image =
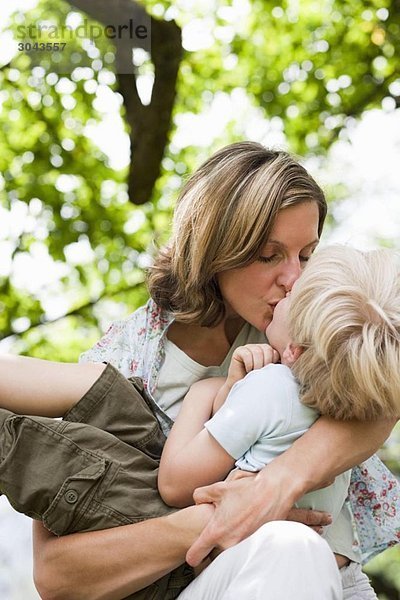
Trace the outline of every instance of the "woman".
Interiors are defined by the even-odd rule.
[[[233,350],[244,343],[264,341],[263,331],[271,319],[275,305],[291,288],[318,242],[326,213],[326,205],[322,191],[304,169],[284,153],[268,151],[258,144],[247,142],[232,145],[216,153],[189,180],[180,197],[175,214],[174,229],[170,245],[157,259],[149,279],[150,301],[125,321],[114,324],[104,338],[84,356],[85,360],[111,362],[126,375],[140,375],[154,401],[154,408],[166,433],[187,390],[194,381],[226,372]],[[195,565],[215,546],[224,548],[235,544],[271,519],[285,518],[294,502],[307,491],[322,484],[371,455],[390,433],[393,423],[336,423],[321,418],[292,448],[253,478],[232,480],[197,491],[196,502],[213,502],[216,506],[215,515],[200,537],[195,541],[208,519],[193,521],[179,513],[163,518],[111,530],[54,538],[37,523],[34,528],[35,576],[42,598],[122,598],[150,584],[182,563],[187,549],[193,544],[187,558]],[[249,548],[247,540],[219,556],[217,578],[228,586],[237,573],[235,558],[238,552],[252,553],[253,568],[258,554]],[[284,547],[297,549],[297,565],[304,578],[303,548],[299,546],[305,538],[303,528],[284,524],[285,530],[290,529],[290,544]],[[319,595],[309,591],[303,598],[336,598],[335,592]],[[263,528],[256,534],[257,548],[263,546]],[[330,565],[326,565],[325,579],[336,578]],[[274,586],[270,573],[264,584],[270,591]],[[210,571],[210,587],[215,586],[215,569]],[[391,503],[394,492],[384,490]],[[143,591],[141,598],[152,598]],[[269,536],[270,549],[275,546]]]

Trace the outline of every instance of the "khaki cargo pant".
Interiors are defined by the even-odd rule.
[[[144,394],[141,380],[136,378],[128,380],[109,364],[103,373],[81,400],[69,411],[62,421],[49,418],[17,415],[0,408],[0,493],[5,494],[15,509],[35,519],[42,520],[45,526],[56,535],[110,528],[161,516],[174,511],[163,502],[157,490],[157,475],[159,462],[165,438]],[[127,597],[136,600],[174,600],[194,577],[192,569],[184,564],[146,588]]]

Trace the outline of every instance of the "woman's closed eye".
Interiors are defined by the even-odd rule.
[[[258,259],[259,262],[268,263],[272,263],[277,261],[280,260],[281,256],[277,254],[274,254],[270,256],[259,256]],[[310,256],[306,256],[300,255],[298,260],[302,263],[305,263],[309,261],[311,257],[311,254]]]
[[[280,255],[276,254],[274,254],[270,256],[260,256],[258,257],[258,261],[265,263],[271,263],[279,260],[280,259]]]

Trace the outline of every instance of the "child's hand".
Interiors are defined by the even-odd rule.
[[[278,352],[268,344],[249,344],[239,347],[234,351],[228,373],[226,384],[230,389],[233,385],[235,383],[241,379],[248,373],[253,370],[261,368],[271,363],[277,363],[280,357]]]

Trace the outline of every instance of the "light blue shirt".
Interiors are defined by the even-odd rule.
[[[205,425],[208,431],[225,450],[229,454],[236,459],[236,466],[242,470],[258,471],[286,450],[302,435],[306,432],[319,416],[316,411],[302,404],[299,400],[299,387],[290,369],[283,365],[270,364],[261,369],[252,371],[243,379],[235,384],[222,407]],[[329,512],[333,519],[333,524],[325,530],[324,534],[333,551],[348,556],[351,560],[360,561],[360,556],[353,548],[353,534],[350,513],[345,502],[348,494],[351,472],[347,471],[336,478],[334,483],[328,487],[307,494],[295,505],[299,507],[316,509]]]

